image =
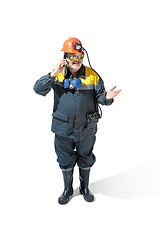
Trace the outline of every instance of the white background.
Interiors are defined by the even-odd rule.
[[[160,69],[160,9],[158,0],[111,1],[70,1],[51,1],[47,0],[43,1],[8,1],[1,1],[0,12],[1,33],[0,56],[1,81],[0,88],[1,122],[0,127],[1,147],[0,154],[0,222],[1,227],[0,236],[1,240],[16,239],[44,240],[59,239],[90,239],[94,238],[114,240],[121,239],[125,240],[160,239],[159,225],[160,219],[160,154],[159,150],[160,134],[159,93]],[[54,150],[54,134],[50,131],[53,102],[53,91],[44,98],[33,91],[35,81],[52,70],[63,55],[61,51],[63,43],[68,37],[78,37],[88,51],[92,66],[101,76],[105,83],[106,90],[116,85],[122,91],[116,98],[112,106],[103,107],[103,119],[99,122],[97,140],[94,151],[97,161],[92,169],[90,179],[90,187],[97,201],[87,204],[77,190],[79,183],[77,166],[74,175],[74,196],[70,202],[64,206],[59,205],[57,200],[63,189],[62,175],[57,162]],[[88,65],[86,57],[83,62]]]

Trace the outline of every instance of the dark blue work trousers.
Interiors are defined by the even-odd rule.
[[[96,160],[95,156],[92,151],[95,143],[96,137],[95,135],[91,136],[88,136],[80,141],[76,141],[75,139],[61,136],[55,134],[55,151],[57,155],[57,160],[61,169],[65,169],[74,168],[74,166],[77,164],[81,168],[85,168],[92,167]]]

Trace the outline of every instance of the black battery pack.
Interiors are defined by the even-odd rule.
[[[98,113],[100,112],[96,112],[92,114],[87,114],[87,121],[90,122],[98,122],[101,117],[102,116]]]

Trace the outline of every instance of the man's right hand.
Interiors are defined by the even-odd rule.
[[[56,67],[50,74],[51,77],[56,77],[56,75],[60,73],[60,71],[61,73],[64,67],[65,67],[67,63],[66,59],[61,59],[58,63]]]

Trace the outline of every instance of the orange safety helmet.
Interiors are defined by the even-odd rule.
[[[81,50],[76,50],[75,47],[75,43],[77,43],[81,45],[82,47],[82,44],[80,40],[76,38],[69,38],[64,42],[62,50],[63,51],[66,53],[74,53],[83,52],[83,48],[79,49]]]

